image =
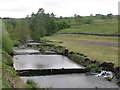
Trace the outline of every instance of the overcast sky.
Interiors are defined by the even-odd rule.
[[[83,16],[87,16],[91,14],[95,15],[96,14],[102,14],[107,15],[105,14],[111,13],[115,15],[119,14],[118,13],[118,1],[120,0],[0,0],[0,17],[12,17],[19,18],[26,17],[26,16],[31,14],[32,12],[36,13],[37,12],[39,8],[44,8],[46,13],[52,13],[52,12],[57,16],[66,16],[64,17],[70,16],[74,16],[72,15],[77,14]]]

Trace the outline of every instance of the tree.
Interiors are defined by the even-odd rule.
[[[114,16],[110,13],[111,14],[107,14],[107,18],[110,19],[114,18],[112,17]]]
[[[77,25],[80,25],[82,21],[82,17],[79,15],[75,14],[74,17],[74,19]]]
[[[35,39],[40,40],[40,38],[46,35],[50,35],[55,32],[56,28],[56,25],[53,17],[50,16],[52,15],[46,14],[44,13],[44,9],[42,8],[41,7],[35,15],[34,13],[34,17],[31,17],[30,23],[31,21],[30,28],[31,26],[32,37]],[[32,14],[31,16],[33,16]],[[53,16],[53,13],[52,14]]]

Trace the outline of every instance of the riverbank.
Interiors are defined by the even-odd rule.
[[[112,87],[117,88],[117,86],[115,82],[113,80],[110,82],[107,81],[101,77],[97,77],[94,75],[88,75],[84,72],[85,73],[79,73],[80,71],[76,69],[73,69],[72,71],[73,66],[76,68],[75,66],[78,61],[80,64],[83,63],[83,61],[88,57],[83,54],[79,54],[74,52],[70,52],[69,50],[64,47],[51,44],[46,44],[50,42],[51,41],[45,42],[41,41],[41,43],[39,47],[38,47],[41,53],[39,54],[27,54],[21,55],[23,54],[17,55],[15,55],[13,60],[14,62],[14,66],[15,68],[18,72],[23,74],[21,78],[26,84],[27,80],[32,80],[37,83],[37,85],[43,88],[43,87],[58,88],[62,87],[63,88],[96,88],[94,87],[103,88],[110,88]],[[20,53],[21,52],[26,51],[27,53],[28,49],[21,49]],[[72,69],[67,70],[66,68],[70,68]],[[70,65],[70,63],[71,62],[74,64]],[[42,74],[41,72],[42,68],[43,70]],[[79,61],[81,60],[82,61],[80,63]],[[69,63],[65,62],[68,61],[69,61]],[[53,69],[53,68],[57,68],[58,69]],[[62,82],[66,82],[67,83],[62,83]],[[58,43],[63,43],[61,42],[60,42]],[[94,67],[94,65],[91,66]],[[75,72],[74,74],[72,73]],[[53,41],[52,43],[54,43]],[[48,54],[49,52],[49,56]],[[80,66],[82,65],[78,65]],[[51,72],[52,70],[52,74]],[[41,73],[42,75],[40,75]],[[82,84],[81,82],[82,80]],[[72,59],[74,60],[71,60]],[[68,71],[68,74],[67,72]]]
[[[13,67],[13,63],[12,58],[10,55],[3,51],[0,56],[2,57],[2,68],[1,66],[2,70],[2,89],[11,88],[36,88],[36,85],[34,83],[30,83],[29,85],[29,83],[25,83],[21,80],[19,76],[16,75],[16,73],[17,73]]]
[[[84,68],[89,72],[99,72],[103,70],[110,71],[112,71],[114,74],[114,78],[115,76],[118,80],[119,83],[119,77],[120,75],[119,70],[119,66],[115,66],[114,63],[110,62],[99,62],[96,60],[92,60],[87,56],[81,53],[71,51],[62,45],[63,43],[64,42],[49,41],[46,40],[45,42],[43,39],[42,43],[43,41],[43,44],[40,49],[40,51],[41,51],[45,54],[46,52],[44,51],[53,51],[59,54],[66,56],[70,59],[79,64],[87,68]]]

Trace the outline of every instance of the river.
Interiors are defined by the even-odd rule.
[[[58,74],[60,75],[55,75],[37,76],[25,77],[21,77],[21,78],[25,83],[28,80],[32,80],[37,83],[37,86],[41,88],[43,87],[60,88],[97,88],[118,88],[118,85],[113,81],[108,81],[101,77],[97,77],[93,75],[79,74]],[[15,70],[19,70],[32,69],[51,69],[68,68],[84,68],[84,67],[78,64],[77,64],[71,60],[64,56],[60,55],[51,55],[33,54],[28,54],[34,52],[38,52],[38,50],[30,49],[30,48],[28,49],[24,49],[16,50],[14,51],[21,54],[19,55],[15,55],[13,58],[14,66]],[[29,53],[23,55],[20,53]]]

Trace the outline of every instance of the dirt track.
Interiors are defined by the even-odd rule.
[[[97,45],[101,45],[105,46],[118,48],[118,43],[106,42],[102,42],[94,41],[82,40],[68,40],[73,42],[78,42],[82,44]],[[67,42],[67,39],[65,39],[66,40]]]

